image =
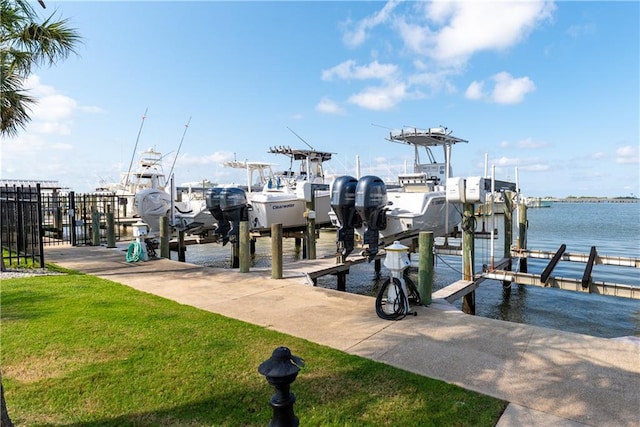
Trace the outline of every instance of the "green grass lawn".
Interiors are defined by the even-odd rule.
[[[140,292],[119,284],[87,275],[76,274],[3,280],[0,286],[1,322],[0,338],[2,375],[9,414],[17,426],[267,426],[272,413],[269,401],[274,390],[256,370],[278,345],[288,347],[306,363],[291,388],[297,398],[294,408],[302,426],[494,426],[505,407],[506,402],[300,339]]]

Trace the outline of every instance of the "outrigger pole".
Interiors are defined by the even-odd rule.
[[[174,169],[175,163],[179,154],[185,135],[190,123],[191,117],[189,117],[188,121],[185,125],[185,129],[182,136],[178,149],[178,150],[175,156],[168,176],[171,177],[173,169]]]
[[[129,167],[126,178],[125,183],[123,190],[127,188],[129,183],[130,173],[135,155],[136,153],[139,140],[144,123],[145,120],[147,116],[148,108],[149,107],[147,107],[143,116],[142,115],[142,119],[141,123],[134,148],[131,158]]]

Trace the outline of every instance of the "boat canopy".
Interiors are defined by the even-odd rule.
[[[329,161],[334,153],[329,152],[325,152],[308,149],[292,149],[291,147],[279,146],[271,147],[268,151],[268,153],[278,154],[282,154],[288,156],[297,161],[310,159],[311,160],[315,160],[323,162],[325,161]]]
[[[416,129],[418,128],[403,129],[396,133],[390,132],[389,136],[387,140],[394,142],[417,146],[422,146],[426,147],[437,146],[452,145],[458,143],[467,143],[468,141],[451,135],[452,131],[448,131],[448,129],[444,127],[437,127],[426,130]]]

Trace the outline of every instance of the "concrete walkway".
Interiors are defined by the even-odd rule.
[[[376,316],[372,297],[309,286],[301,267],[284,269],[284,280],[270,279],[270,270],[253,271],[244,274],[233,270],[215,269],[163,259],[127,264],[123,249],[61,247],[47,247],[45,255],[47,262],[101,277],[153,294],[308,340],[422,375],[442,380],[510,402],[497,426],[640,426],[640,345],[632,341],[601,338],[466,315],[444,301],[435,301],[430,307],[415,307],[418,314],[399,321],[382,320]]]

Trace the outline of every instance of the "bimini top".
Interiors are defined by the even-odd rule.
[[[329,152],[323,152],[310,149],[293,149],[290,147],[280,146],[275,147],[271,147],[268,151],[268,153],[278,154],[282,154],[290,157],[294,160],[308,160],[306,159],[317,160],[323,162],[327,161],[331,159],[333,153]]]
[[[418,146],[439,146],[450,145],[463,142],[466,143],[469,141],[450,135],[453,133],[444,127],[438,127],[425,130],[414,128],[403,129],[396,133],[390,132],[389,136],[387,140],[394,142]]]

